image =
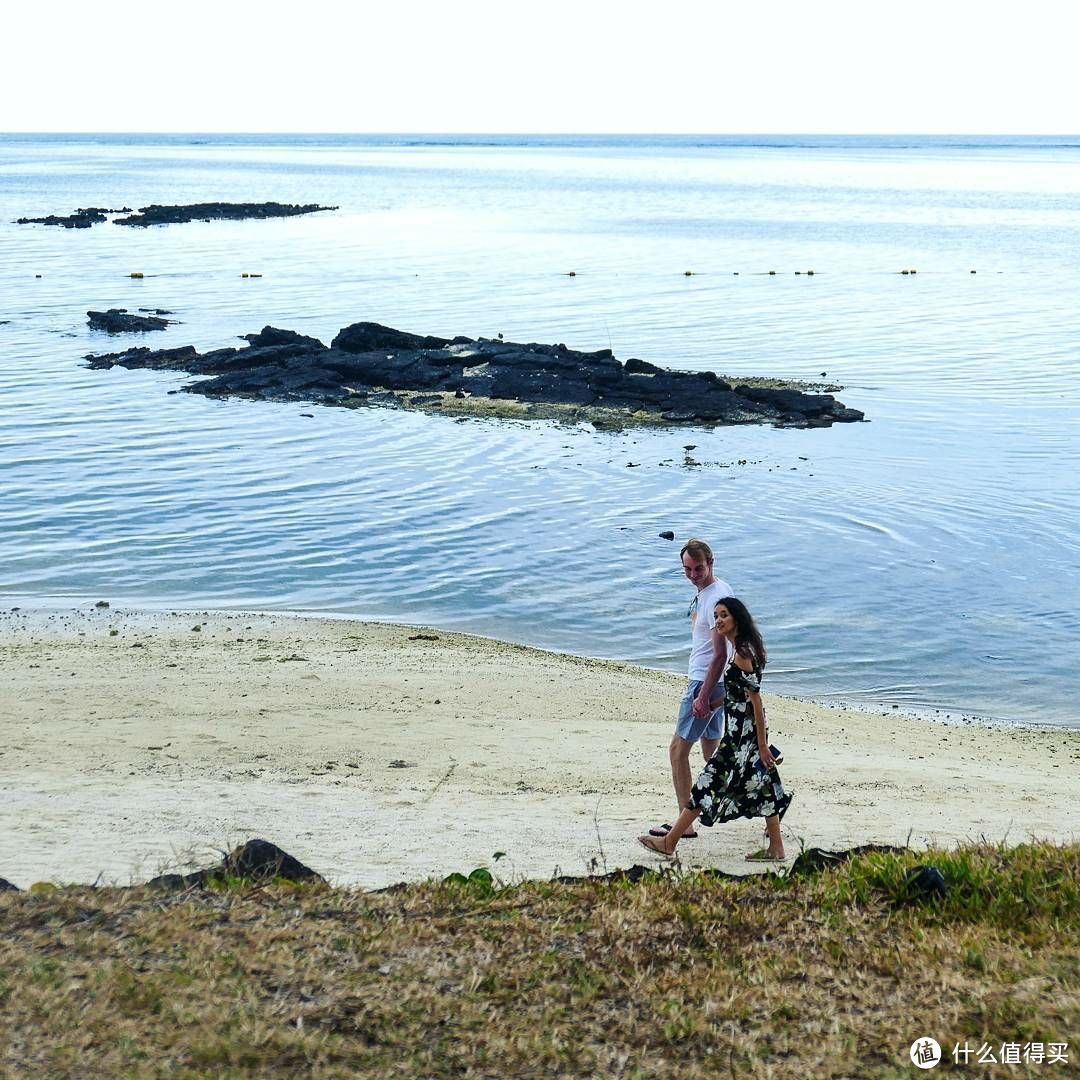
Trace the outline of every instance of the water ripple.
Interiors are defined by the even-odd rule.
[[[713,539],[722,573],[749,602],[769,636],[771,689],[825,698],[1073,725],[1080,682],[1069,661],[1080,625],[1080,489],[1071,466],[1080,448],[1075,282],[1079,245],[1076,148],[982,151],[816,148],[812,160],[797,148],[604,148],[333,146],[56,145],[0,141],[0,194],[18,212],[68,212],[78,205],[187,201],[188,191],[216,198],[283,198],[341,204],[341,212],[303,219],[74,232],[0,223],[0,597],[11,604],[110,601],[154,607],[273,607],[428,623],[678,670],[685,660],[687,586],[663,530]],[[87,308],[167,307],[182,323],[138,343],[219,347],[269,323],[330,340],[340,326],[365,318],[425,333],[486,335],[600,348],[689,370],[841,381],[844,402],[867,411],[872,423],[816,432],[752,428],[614,433],[543,423],[463,422],[379,408],[351,411],[281,403],[217,402],[181,393],[186,374],[86,370],[81,356],[119,345],[85,326]]]

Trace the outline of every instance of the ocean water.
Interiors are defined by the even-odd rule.
[[[111,602],[114,606],[308,611],[432,625],[677,670],[684,664],[690,589],[662,529],[709,539],[720,571],[755,611],[772,652],[767,687],[786,694],[1002,721],[1078,726],[1080,500],[1080,139],[215,136],[0,136],[0,604],[28,609]],[[81,357],[130,345],[220,347],[269,323],[328,339],[360,319],[417,332],[556,342],[685,369],[832,381],[869,422],[808,431],[747,427],[614,433],[544,422],[457,421],[382,408],[357,410],[207,399],[173,392],[190,381],[184,374],[86,370]],[[336,212],[282,220],[70,231],[12,221],[81,207],[266,200],[335,204]],[[181,321],[163,333],[111,338],[86,327],[87,309],[166,307]]]

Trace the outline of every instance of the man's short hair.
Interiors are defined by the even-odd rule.
[[[694,538],[690,538],[683,547],[680,553],[680,559],[688,553],[689,553],[694,560],[704,560],[709,563],[713,562],[713,553],[711,548],[705,541]]]

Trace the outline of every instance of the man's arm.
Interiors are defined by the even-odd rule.
[[[712,633],[714,654],[699,691],[693,702],[693,709],[694,715],[700,718],[705,716],[712,711],[711,702],[714,690],[726,666],[727,658],[727,639],[714,627]],[[723,697],[723,689],[721,683],[721,692],[719,696]]]

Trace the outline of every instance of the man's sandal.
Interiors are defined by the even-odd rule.
[[[672,826],[666,823],[649,829],[649,835],[653,837],[663,838],[671,831]],[[699,835],[696,830],[691,829],[683,832],[682,839],[696,839]]]

